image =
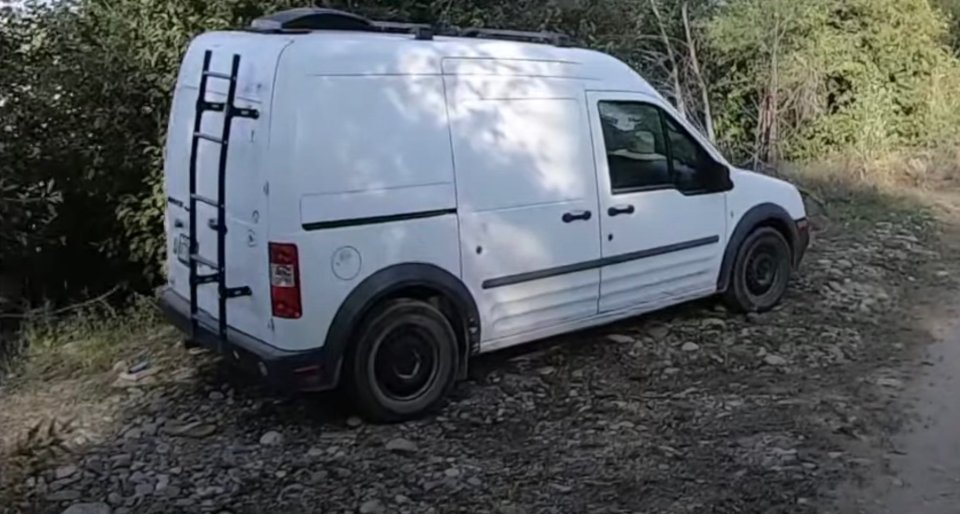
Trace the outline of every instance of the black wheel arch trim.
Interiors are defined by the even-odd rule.
[[[762,203],[751,208],[742,216],[730,238],[725,249],[718,279],[718,292],[724,292],[728,288],[739,248],[750,233],[756,228],[774,221],[779,223],[786,227],[787,235],[787,241],[790,246],[794,261],[798,259],[800,247],[799,234],[796,226],[796,222],[783,207],[772,203]],[[798,262],[792,262],[794,266]]]
[[[416,287],[434,289],[452,301],[463,321],[464,339],[467,344],[466,351],[460,348],[458,378],[466,378],[468,358],[479,351],[481,332],[479,311],[473,296],[461,280],[449,272],[433,264],[419,263],[404,263],[383,268],[361,281],[342,302],[328,329],[324,347],[327,351],[327,358],[334,362],[335,376],[334,383],[339,383],[344,358],[356,327],[378,302],[403,289]]]

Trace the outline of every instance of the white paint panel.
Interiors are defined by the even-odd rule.
[[[568,77],[572,78],[579,77],[583,69],[578,63],[572,62],[513,59],[467,58],[446,58],[442,65],[444,74],[464,76],[469,75],[509,75],[531,77]]]
[[[473,293],[480,309],[484,341],[597,314],[599,270],[593,269],[484,289],[483,284],[489,280],[545,270],[596,259],[600,256],[595,177],[582,94],[571,81],[534,78],[448,78],[453,147],[456,161],[464,282]],[[564,223],[564,213],[592,212],[589,220]]]
[[[581,115],[581,107],[576,100],[568,98],[545,99],[469,100],[458,104],[452,115],[453,145],[457,157],[458,187],[469,196],[465,201],[473,212],[569,201],[583,198],[585,192],[593,189],[594,178],[584,172],[591,169],[589,139],[585,120]]]
[[[456,207],[456,195],[453,183],[438,184],[352,192],[306,195],[301,198],[301,216],[303,224],[320,222],[421,212],[448,209]]]
[[[296,320],[274,318],[277,345],[288,350],[303,350],[323,346],[330,323],[346,296],[368,276],[391,265],[403,263],[423,263],[432,264],[448,271],[456,276],[460,276],[460,255],[458,246],[458,223],[455,215],[451,214],[446,216],[390,223],[349,227],[275,235],[277,239],[297,244],[301,266],[301,281],[303,308],[303,317]],[[351,280],[342,280],[333,273],[332,263],[336,250],[346,247],[354,248],[360,256],[360,272]]]
[[[317,214],[332,219],[375,216],[407,212],[409,206],[427,200],[427,192],[444,195],[428,201],[445,209],[454,206],[452,197],[453,171],[442,78],[438,76],[397,76],[329,77],[303,76],[299,71],[280,64],[285,75],[278,77],[278,116],[272,126],[271,143],[274,166],[271,170],[271,226],[278,232],[298,230],[303,216]],[[341,206],[349,204],[349,216],[338,216],[313,200],[300,200],[322,195]],[[429,186],[423,194],[416,192],[419,186]],[[401,196],[414,194],[410,203]],[[359,193],[366,195],[350,200],[350,196]],[[391,205],[398,210],[388,212]]]

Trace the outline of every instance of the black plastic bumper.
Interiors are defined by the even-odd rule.
[[[159,305],[168,320],[184,333],[187,341],[218,353],[229,363],[245,371],[256,374],[272,386],[287,390],[310,391],[330,390],[336,386],[339,367],[339,356],[329,356],[324,348],[299,352],[293,352],[279,349],[263,341],[228,327],[225,341],[218,336],[217,320],[202,310],[198,314],[197,328],[194,333],[191,325],[189,300],[167,287],[160,291]]]

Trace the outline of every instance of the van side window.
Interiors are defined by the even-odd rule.
[[[622,102],[600,101],[599,108],[613,194],[624,193],[639,190],[672,187],[670,168],[667,158],[668,151],[659,109],[651,105],[637,102]]]
[[[709,182],[708,178],[703,175],[712,169],[713,160],[699,144],[681,127],[669,116],[664,116],[667,122],[667,128],[670,146],[670,154],[672,158],[672,163],[676,186],[680,191],[689,192],[700,191],[706,189]]]

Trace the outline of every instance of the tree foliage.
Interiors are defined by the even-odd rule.
[[[692,122],[703,127],[708,117],[715,123],[718,142],[737,159],[815,158],[828,153],[851,152],[865,156],[890,148],[955,144],[960,138],[960,66],[950,46],[958,47],[958,0],[716,0],[346,0],[323,2],[379,18],[456,25],[563,31],[587,46],[619,56],[685,110]],[[134,289],[147,288],[159,279],[162,250],[162,146],[171,94],[180,58],[189,40],[199,32],[243,25],[262,13],[303,3],[286,0],[31,0],[15,8],[0,8],[0,276],[17,276],[34,296],[58,299],[123,283]],[[680,13],[689,12],[689,36]]]

